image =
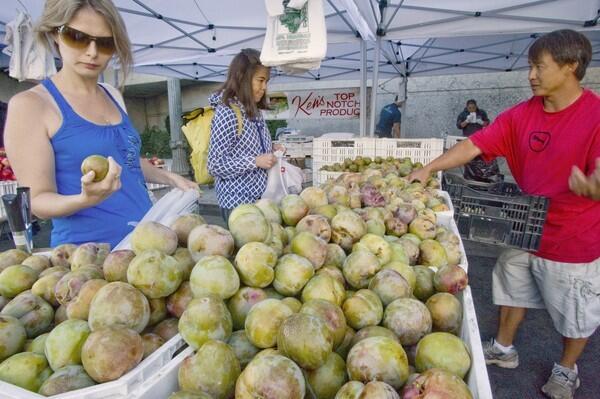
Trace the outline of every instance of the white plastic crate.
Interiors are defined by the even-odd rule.
[[[336,179],[344,172],[332,172],[316,170],[313,169],[313,186],[317,186],[325,182],[329,179]]]
[[[308,156],[312,156],[313,148],[312,137],[310,140],[302,138],[306,140],[300,141],[274,141],[273,144],[280,144],[285,146],[286,150],[285,155],[291,158],[303,158]]]
[[[376,151],[375,155],[385,158],[389,157],[398,158],[408,157],[414,162],[420,162],[425,165],[442,154],[444,147],[444,143],[443,139],[434,138],[426,139],[384,139],[377,139],[376,146]]]
[[[448,192],[441,190],[437,190],[437,194],[438,196],[443,198],[443,202],[448,206],[449,210],[447,211],[439,212],[435,212],[438,217],[442,216],[443,217],[448,217],[453,218],[454,214],[454,208],[452,202],[452,201]]]
[[[276,141],[285,145],[286,145],[290,143],[303,143],[312,142],[314,138],[313,136],[309,136],[294,134],[287,134],[280,136],[280,140]]]
[[[304,158],[307,156],[312,156],[313,146],[312,141],[307,143],[285,143],[286,151],[285,155],[294,158]]]
[[[468,272],[468,261],[465,250],[464,245],[457,226],[453,216],[443,212],[438,212],[440,213],[436,213],[437,220],[437,224],[443,226],[447,228],[456,235],[459,239],[459,244],[461,255],[461,259],[459,264],[464,270]]]
[[[188,347],[175,357],[157,373],[149,379],[141,386],[136,391],[131,394],[130,399],[166,399],[173,393],[179,390],[178,373],[180,366],[186,358],[194,354],[193,348]]]
[[[446,150],[450,148],[459,142],[467,138],[468,137],[463,136],[459,136],[447,135],[446,137],[445,135],[444,149]]]
[[[302,170],[303,172],[304,178],[303,183],[307,185],[312,185],[313,174],[312,173],[312,169],[306,168]]]
[[[485,363],[472,294],[469,286],[458,296],[463,308],[463,318],[461,326],[460,336],[466,344],[470,352],[472,360],[471,368],[467,376],[466,381],[475,399],[493,399],[488,373]],[[186,358],[194,353],[192,348],[187,348],[178,355],[130,396],[131,399],[167,399],[169,395],[179,390],[178,379],[178,372],[182,363]]]
[[[11,194],[16,194],[16,192],[18,184],[16,181],[4,181],[0,182],[0,195]],[[4,221],[7,217],[3,202],[1,200],[0,202],[0,221]]]
[[[360,156],[374,158],[376,149],[375,148],[376,139],[371,138],[336,139],[316,138],[313,142],[312,160],[313,164],[313,183],[318,185],[323,182],[319,180],[319,170],[323,166],[344,162],[345,159],[354,159]]]
[[[460,334],[461,339],[465,342],[471,355],[471,367],[468,374],[465,379],[470,389],[474,399],[493,399],[493,397],[483,351],[477,320],[475,308],[470,286],[457,295],[463,307],[463,316]]]
[[[409,157],[414,162],[420,162],[425,165],[442,154],[444,149],[444,140],[435,138],[427,139],[374,139],[368,138],[341,140],[317,138],[313,142],[313,184],[318,185],[330,178],[336,178],[341,172],[332,172],[320,171],[322,166],[343,162],[346,158],[354,159],[358,156],[367,156],[373,158],[377,156],[399,158]]]
[[[178,333],[148,357],[142,361],[139,365],[117,380],[73,391],[58,395],[51,396],[52,399],[129,399],[135,390],[146,383],[152,376],[156,374],[173,359],[173,355],[186,343]],[[46,397],[7,383],[0,381],[0,399],[42,399]]]

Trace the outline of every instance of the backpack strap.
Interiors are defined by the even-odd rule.
[[[234,104],[230,104],[231,109],[233,110],[236,116],[237,122],[237,133],[239,137],[242,134],[243,130],[243,119],[240,107]]]

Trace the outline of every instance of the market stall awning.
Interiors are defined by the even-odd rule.
[[[362,36],[373,39],[381,37],[383,55],[389,64],[405,64],[408,75],[432,75],[483,72],[502,72],[527,68],[527,51],[530,45],[540,34],[559,29],[573,29],[584,33],[589,37],[594,47],[594,59],[591,66],[600,66],[600,27],[598,23],[600,16],[600,0],[512,0],[490,1],[454,0],[441,1],[437,0],[341,0],[346,3],[352,2],[356,7],[348,7],[349,19],[363,22],[356,25]],[[390,70],[383,65],[383,71]]]
[[[367,67],[370,72],[374,65],[374,42],[380,33],[382,51],[379,64],[381,77],[403,74],[410,76],[451,74],[518,70],[527,67],[527,49],[539,34],[561,28],[581,30],[591,39],[594,46],[594,66],[600,65],[600,36],[598,22],[599,0],[507,0],[485,1],[463,0],[324,0],[328,34],[328,53],[319,70],[293,76],[275,75],[274,81],[334,80],[361,79],[360,39],[367,39]],[[126,23],[134,47],[135,71],[193,80],[222,81],[233,54],[246,47],[261,48],[265,30],[266,12],[263,0],[170,0],[114,0]],[[0,12],[0,36],[3,24],[13,19],[18,10],[26,10],[35,20],[41,15],[44,0],[5,0]]]
[[[139,70],[148,70],[148,65],[153,65],[152,73],[186,78],[190,68],[168,67],[160,67],[161,64],[179,65],[188,61],[193,66],[192,58],[197,58],[207,66],[204,70],[214,74],[210,65],[222,62],[243,48],[251,47],[261,49],[264,37],[267,14],[263,0],[221,0],[217,1],[197,0],[114,0],[126,24],[133,47],[135,66],[145,66]],[[328,43],[354,43],[355,48],[359,47],[358,31],[350,20],[340,0],[324,0],[324,5],[328,35]],[[0,32],[6,23],[13,19],[19,10],[29,13],[34,21],[41,15],[44,0],[4,0],[0,12]],[[214,80],[212,76],[208,76],[207,80]]]

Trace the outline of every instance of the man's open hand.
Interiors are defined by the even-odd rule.
[[[600,200],[600,158],[596,158],[596,168],[590,176],[586,176],[577,166],[573,166],[571,174],[569,178],[569,187],[575,194],[587,197],[597,201]]]

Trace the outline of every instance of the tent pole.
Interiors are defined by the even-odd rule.
[[[368,77],[367,64],[367,44],[365,40],[361,38],[361,70],[360,93],[360,136],[362,137],[366,136],[367,120],[367,81]]]
[[[172,150],[172,154],[173,162],[171,171],[178,174],[186,176],[189,175],[189,167],[186,158],[185,146],[182,139],[181,126],[182,105],[181,98],[181,93],[180,80],[176,78],[168,78],[167,81],[169,110],[170,130],[170,138],[171,136],[170,146]]]
[[[375,130],[375,122],[377,111],[376,107],[377,101],[378,78],[379,72],[380,52],[381,42],[381,38],[382,37],[378,36],[375,43],[374,54],[374,61],[372,78],[371,93],[371,103],[369,131],[369,136],[374,138]]]

